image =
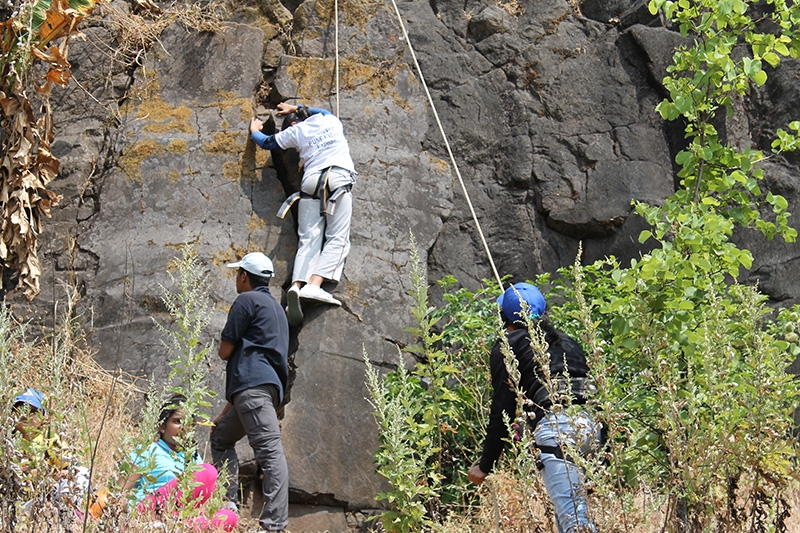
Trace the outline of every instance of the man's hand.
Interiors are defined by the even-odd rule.
[[[277,109],[276,115],[285,115],[296,112],[298,108],[298,106],[290,104],[285,102],[282,102],[277,105]]]
[[[232,406],[231,402],[226,402],[226,404],[221,413],[214,420],[212,424],[210,429],[210,433],[214,432],[218,423],[229,410]]]
[[[471,467],[468,472],[468,479],[477,485],[481,485],[484,481],[487,476],[487,474],[482,471],[478,463],[474,463]]]
[[[250,133],[253,133],[257,131],[261,131],[263,127],[263,121],[262,121],[257,118],[253,118],[250,123]]]

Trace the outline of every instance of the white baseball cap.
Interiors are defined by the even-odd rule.
[[[252,274],[260,277],[269,278],[273,276],[273,263],[267,256],[260,252],[254,252],[246,254],[239,262],[226,264],[229,268],[241,268]]]

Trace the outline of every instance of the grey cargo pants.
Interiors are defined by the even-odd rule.
[[[261,467],[264,475],[262,487],[265,504],[259,519],[260,525],[268,531],[281,531],[288,526],[288,468],[282,444],[280,430],[275,408],[279,395],[277,387],[273,385],[263,385],[237,393],[232,400],[232,408],[220,419],[210,437],[210,445],[214,464],[219,470],[227,460],[229,478],[231,482],[227,492],[228,501],[238,502],[238,477],[239,463],[235,448],[236,443],[246,435],[257,462]]]

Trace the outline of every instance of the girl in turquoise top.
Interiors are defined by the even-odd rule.
[[[138,449],[130,455],[130,460],[138,472],[130,476],[125,485],[125,489],[133,489],[140,513],[161,514],[170,507],[174,508],[182,503],[193,502],[196,507],[205,503],[213,492],[217,477],[217,471],[211,464],[203,463],[195,450],[191,459],[187,461],[186,454],[179,442],[183,430],[184,412],[180,407],[185,400],[182,396],[174,396],[162,409],[158,424],[159,439],[143,449]],[[214,515],[210,525],[203,516],[196,517],[194,524],[196,528],[232,531],[238,523],[238,517],[231,509],[221,509]],[[183,474],[190,463],[198,464],[198,469],[193,473],[195,486],[189,498],[184,498],[182,493],[178,488],[179,477]]]

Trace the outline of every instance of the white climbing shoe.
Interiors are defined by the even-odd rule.
[[[299,291],[299,297],[302,299],[307,299],[316,301],[337,306],[341,306],[341,302],[320,287],[315,285],[307,284]]]

